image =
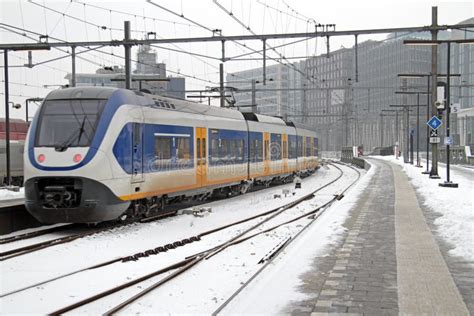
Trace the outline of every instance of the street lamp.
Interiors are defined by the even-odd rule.
[[[26,50],[49,50],[50,48],[48,44],[33,44],[29,45],[23,45],[18,48],[4,48],[4,85],[5,107],[5,132],[6,154],[6,185],[9,186],[11,185],[11,179],[10,156],[10,127],[9,104],[10,104],[9,97],[9,83],[8,60],[8,54],[9,50],[15,51]]]
[[[395,156],[397,160],[399,156],[400,141],[399,138],[400,131],[399,130],[399,112],[403,112],[404,110],[383,109],[382,112],[395,112]],[[391,116],[389,115],[384,115],[387,116]]]
[[[464,44],[474,44],[474,39],[466,39],[462,40],[404,40],[403,44],[414,45],[438,45],[443,43],[447,44],[447,83],[445,92],[446,96],[447,113],[446,120],[446,146],[447,168],[447,178],[445,182],[439,184],[439,186],[446,187],[458,187],[458,184],[450,181],[450,145],[451,141],[450,134],[450,129],[449,124],[451,107],[450,102],[450,53],[451,43]]]
[[[396,91],[395,94],[409,94],[411,95],[416,94],[417,96],[417,115],[416,113],[417,119],[417,131],[417,163],[416,167],[423,167],[420,165],[419,148],[419,98],[420,94],[429,94],[429,92],[424,92],[406,91]]]
[[[425,74],[415,73],[403,73],[398,75],[399,78],[410,79],[416,79],[427,78],[427,107],[426,118],[427,122],[429,121],[430,117],[430,104],[429,100],[430,90],[431,83],[430,82],[433,75],[432,73]],[[427,127],[426,132],[426,171],[423,171],[422,174],[432,174],[429,170],[429,147],[430,143],[429,141],[430,137],[429,133],[430,133],[429,129]],[[437,74],[437,77],[441,78],[446,77],[446,74]],[[450,76],[454,76],[459,77],[462,75],[458,74],[450,74]]]
[[[411,134],[409,128],[410,115],[411,110],[409,110],[409,107],[413,107],[418,105],[414,104],[416,105],[388,105],[391,107],[400,107],[404,109],[399,111],[406,111],[407,115],[406,116],[407,125],[406,123],[406,133],[405,131],[407,144],[405,145],[406,151],[404,149],[404,162],[406,163],[407,161],[412,164],[413,164],[413,147],[412,149],[411,147],[412,151],[411,157],[410,154],[409,150],[410,136]]]

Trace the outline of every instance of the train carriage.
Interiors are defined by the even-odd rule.
[[[302,172],[312,172],[316,169],[314,143],[316,134],[302,126],[296,126],[277,118],[254,114],[243,114],[235,110],[225,109],[128,90],[111,88],[81,87],[53,91],[45,99],[33,122],[28,136],[24,159],[25,167],[25,193],[27,209],[39,220],[46,223],[67,222],[96,222],[113,220],[125,215],[142,215],[162,207],[165,203],[190,198],[204,199],[213,194],[222,193],[229,194],[246,192],[253,184],[291,180],[293,175]]]

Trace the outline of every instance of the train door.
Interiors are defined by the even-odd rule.
[[[269,175],[270,173],[270,135],[268,132],[264,132],[266,133],[263,133],[264,153],[264,175]]]
[[[283,173],[288,173],[288,136],[287,134],[283,134],[282,137],[282,153],[283,169]]]
[[[143,172],[143,140],[142,142],[143,136],[143,127],[141,123],[133,123],[132,130],[132,183],[135,183],[144,181]]]
[[[207,182],[207,141],[206,128],[196,127],[196,146],[197,160],[196,177],[196,181],[199,186],[205,186]]]

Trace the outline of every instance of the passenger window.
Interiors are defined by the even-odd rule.
[[[185,159],[189,160],[190,158],[190,137],[176,137],[176,155],[178,159]]]
[[[201,140],[199,137],[197,140],[196,150],[197,152],[197,159],[199,160],[201,157]]]
[[[171,159],[172,138],[168,137],[163,137],[159,136],[155,138],[155,158],[161,160],[166,160]]]
[[[204,166],[206,163],[206,158],[207,154],[206,149],[206,139],[204,139],[206,138],[202,139],[202,156],[203,160],[202,163]]]

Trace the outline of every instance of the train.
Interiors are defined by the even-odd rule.
[[[315,132],[305,126],[285,121],[279,118],[212,106],[131,90],[106,87],[76,87],[52,91],[47,95],[32,121],[27,137],[24,156],[25,204],[28,211],[41,223],[94,223],[146,216],[163,209],[166,204],[192,199],[204,200],[214,195],[229,195],[246,193],[252,186],[291,181],[295,176],[313,173],[318,167],[318,138]]]
[[[19,119],[10,119],[10,175],[11,179],[10,183],[16,186],[21,186],[23,183],[23,163],[24,145],[28,129],[28,125],[26,121]],[[6,149],[6,124],[4,118],[0,118],[0,184],[7,184]]]

